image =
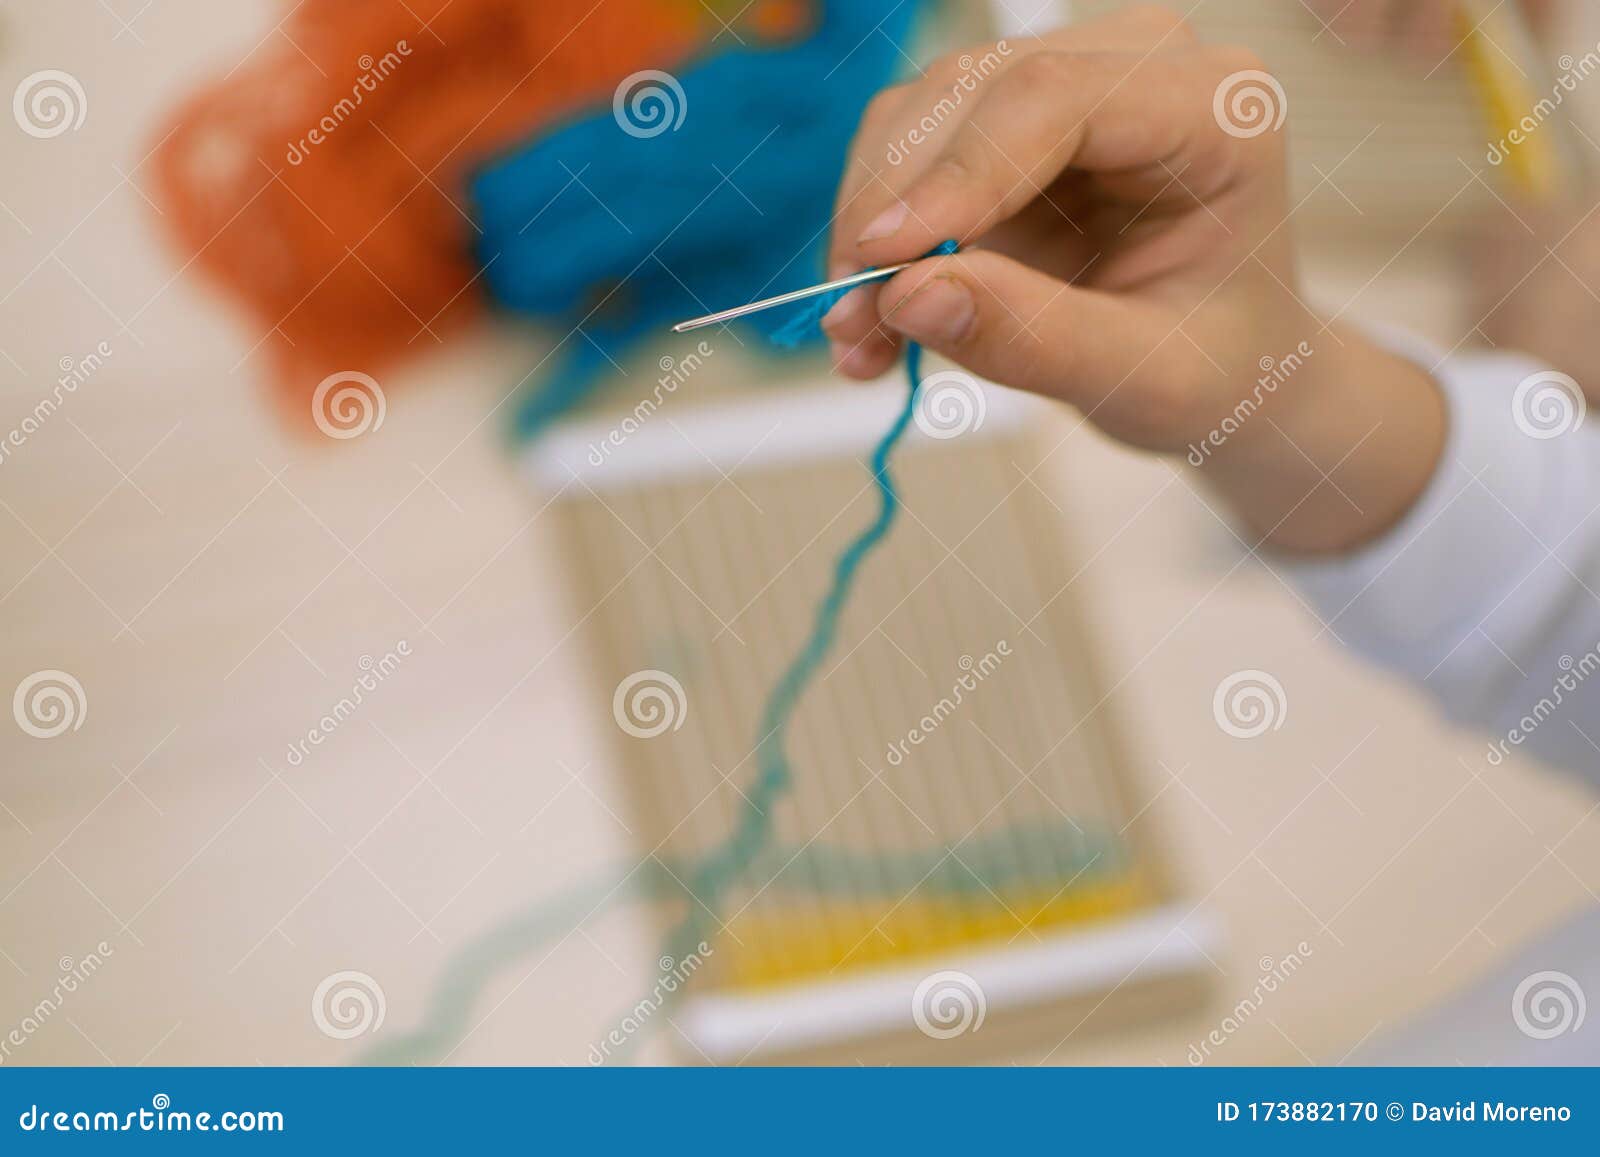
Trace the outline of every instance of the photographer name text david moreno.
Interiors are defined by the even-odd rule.
[[[1571,1109],[1564,1105],[1518,1105],[1495,1101],[1457,1102],[1446,1105],[1435,1105],[1422,1102],[1411,1102],[1411,1121],[1436,1123],[1457,1122],[1511,1123],[1566,1122],[1571,1121]]]
[[[1289,1124],[1396,1123],[1407,1121],[1426,1124],[1510,1124],[1567,1123],[1573,1119],[1570,1106],[1557,1104],[1527,1105],[1485,1100],[1436,1104],[1420,1101],[1407,1104],[1397,1101],[1292,1101],[1216,1102],[1216,1120],[1224,1124],[1239,1123]]]

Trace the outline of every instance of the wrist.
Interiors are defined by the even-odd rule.
[[[1263,545],[1296,553],[1321,554],[1348,551],[1380,536],[1398,522],[1422,494],[1437,469],[1449,421],[1442,392],[1427,370],[1350,330],[1333,327],[1278,359],[1262,359],[1262,374],[1235,412],[1235,433],[1214,447],[1191,447],[1189,459],[1230,504]]]

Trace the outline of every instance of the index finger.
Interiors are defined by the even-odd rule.
[[[1026,57],[1002,75],[962,125],[949,137],[938,157],[897,196],[872,187],[861,194],[845,228],[860,227],[853,238],[840,237],[843,252],[863,266],[910,260],[947,238],[969,243],[1025,207],[1067,169],[1101,173],[1126,194],[1153,200],[1181,172],[1186,195],[1212,197],[1255,168],[1269,169],[1278,157],[1277,133],[1246,137],[1228,130],[1214,109],[1215,101],[1230,77],[1260,72],[1259,62],[1241,50],[1204,48],[1166,54],[1043,52]]]

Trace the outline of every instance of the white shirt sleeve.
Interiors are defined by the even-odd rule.
[[[1399,525],[1374,544],[1336,561],[1289,567],[1308,599],[1345,644],[1409,679],[1436,700],[1450,718],[1485,734],[1485,758],[1496,765],[1519,748],[1600,784],[1600,417],[1583,424],[1581,394],[1536,363],[1518,356],[1493,354],[1454,357],[1431,369],[1447,398],[1451,426],[1439,469],[1424,495]]]

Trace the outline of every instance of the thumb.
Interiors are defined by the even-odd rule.
[[[886,283],[877,302],[884,326],[997,383],[1068,401],[1116,435],[1156,449],[1177,440],[1189,396],[1188,385],[1204,375],[1194,364],[1201,356],[1179,333],[1180,316],[1155,304],[1067,284],[1006,256],[989,251],[976,250],[919,262]]]

